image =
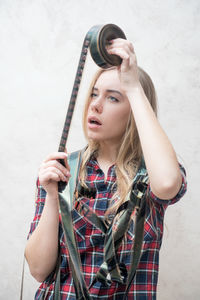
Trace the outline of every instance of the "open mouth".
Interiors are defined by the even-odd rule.
[[[98,126],[102,125],[102,124],[98,119],[94,117],[90,117],[88,120],[89,124],[93,125],[97,125]]]
[[[100,122],[99,122],[95,120],[90,120],[89,123],[92,124],[101,125]]]

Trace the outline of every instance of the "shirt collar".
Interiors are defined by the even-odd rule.
[[[95,154],[93,153],[87,163],[87,166],[94,168],[94,170],[98,171],[100,170],[102,171],[100,167],[96,158]],[[110,166],[108,171],[108,175],[110,172],[114,173],[113,176],[115,173],[115,171],[116,165],[114,164]]]

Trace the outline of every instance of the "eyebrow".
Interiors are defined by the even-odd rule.
[[[107,89],[106,92],[115,93],[119,94],[122,98],[123,97],[122,93],[117,90],[109,89]],[[94,87],[93,86],[93,90],[99,91],[98,90],[98,88]]]

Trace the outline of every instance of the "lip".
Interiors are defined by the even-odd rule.
[[[89,116],[88,119],[88,128],[92,128],[90,129],[96,128],[98,128],[103,125],[102,124],[101,122],[97,117],[93,116]],[[91,121],[95,121],[99,123],[98,124],[94,123],[91,123]]]

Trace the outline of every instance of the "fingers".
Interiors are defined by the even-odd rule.
[[[112,45],[115,45],[119,47],[122,46],[120,47],[124,47],[124,46],[131,51],[134,52],[134,49],[133,44],[129,41],[125,39],[121,39],[120,38],[112,40]]]
[[[130,53],[134,53],[134,48],[132,43],[131,42],[124,39],[122,39],[118,38],[118,39],[111,40],[109,44],[106,48],[109,53],[109,49],[110,50],[114,48],[124,49],[126,52],[130,54]]]
[[[109,54],[114,54],[119,56],[124,60],[128,60],[130,59],[130,55],[123,49],[119,48],[113,48],[108,50]]]
[[[129,84],[129,87],[134,84],[137,80],[138,82],[137,67],[137,61],[136,57],[132,43],[124,39],[116,39],[111,41],[110,45],[108,45],[108,50],[107,50],[109,54],[113,54],[118,56],[121,57],[122,61],[121,65],[117,68],[120,73],[120,77],[122,76],[121,75],[126,73],[126,78],[124,82],[124,83],[127,82],[127,77],[129,73],[129,77],[135,80],[131,84],[130,80],[128,80]],[[128,87],[126,86],[122,87],[126,90]]]
[[[115,40],[111,40],[107,47],[107,52],[112,55],[112,54],[121,57],[122,61],[122,62],[117,68],[119,75],[119,76],[121,83],[121,88],[127,93],[133,89],[133,87],[140,85],[139,81],[138,70],[137,61],[136,57],[132,43],[124,39],[113,39]]]
[[[48,184],[51,181],[57,181],[55,182],[61,181],[68,182],[70,176],[70,168],[67,159],[67,153],[63,152],[54,152],[47,156],[47,157],[42,163],[39,169],[39,175],[40,181],[42,181],[44,185]],[[65,164],[65,166],[64,166],[58,161],[60,160],[64,160]]]
[[[42,162],[41,168],[42,170],[49,169],[56,169],[63,173],[65,176],[69,176],[70,175],[69,170],[68,168],[64,167],[61,163],[56,160],[50,160],[50,161],[43,163]]]
[[[59,170],[65,174],[67,176],[69,176],[70,167],[68,163],[67,156],[68,156],[67,153],[63,152],[56,152],[51,154],[50,154],[44,161],[41,166],[44,168],[53,167],[57,168]],[[61,165],[63,164],[58,161],[60,160],[64,160],[65,166]]]
[[[48,167],[46,168],[41,168],[40,172],[39,173],[39,177],[42,178],[43,181],[47,182],[51,180],[59,182],[58,181],[68,182],[70,174],[68,173],[63,172],[59,169],[55,167]]]
[[[131,65],[136,63],[136,58],[133,45],[132,44],[132,43],[124,39],[119,39],[121,38],[117,39],[111,40],[109,44],[106,49],[109,54],[112,54],[120,56],[126,65]]]
[[[45,160],[43,161],[46,162],[47,162],[51,160],[64,159],[66,159],[68,155],[66,154],[68,153],[62,152],[55,152],[50,154],[49,154]]]

